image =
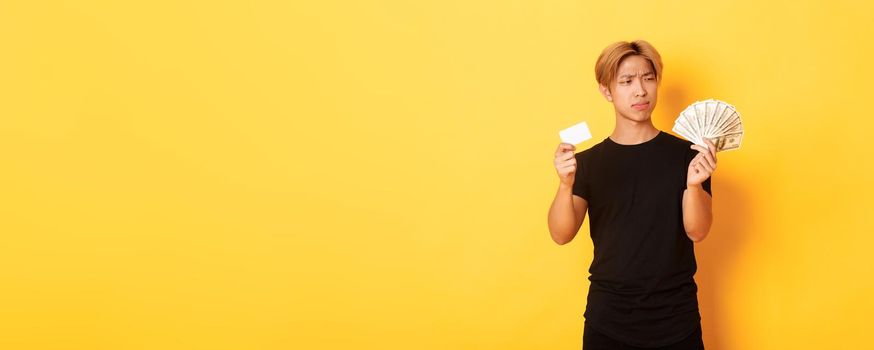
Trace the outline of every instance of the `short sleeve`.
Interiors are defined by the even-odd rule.
[[[685,161],[684,177],[684,184],[686,179],[686,175],[688,172],[688,168],[693,158],[700,152],[687,146],[687,153]],[[712,176],[707,178],[703,183],[702,181],[702,187],[712,198],[711,183]],[[691,146],[692,142],[687,145]]]
[[[589,197],[589,193],[588,178],[586,171],[588,167],[584,163],[584,157],[582,157],[582,153],[577,153],[575,156],[577,165],[575,174],[575,178],[572,191],[572,194],[583,198],[588,201]]]

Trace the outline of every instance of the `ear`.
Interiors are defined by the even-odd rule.
[[[608,88],[602,84],[599,83],[599,90],[603,96],[604,96],[607,101],[612,102],[612,96],[610,91],[609,88]]]

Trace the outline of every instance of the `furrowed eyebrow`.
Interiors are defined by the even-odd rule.
[[[620,75],[619,78],[629,78],[637,76],[637,74],[622,74],[624,75]],[[656,74],[654,72],[650,71],[643,73],[642,76],[652,75]]]

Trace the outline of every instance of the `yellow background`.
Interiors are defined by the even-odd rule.
[[[676,115],[690,102],[713,97],[735,104],[743,116],[746,134],[741,151],[723,152],[714,178],[715,226],[706,240],[696,245],[704,336],[708,349],[855,349],[869,347],[874,309],[871,145],[874,36],[868,3],[839,1],[772,4],[762,1],[728,4],[637,2],[593,4],[577,1],[7,1],[0,2],[0,211],[2,282],[0,293],[0,348],[20,349],[579,349],[592,251],[587,222],[573,243],[561,247],[550,241],[545,217],[559,181],[551,164],[560,129],[586,119],[594,135],[579,151],[610,135],[614,119],[612,107],[597,94],[592,65],[603,47],[614,41],[645,38],[659,49],[666,64],[654,124],[668,132]]]

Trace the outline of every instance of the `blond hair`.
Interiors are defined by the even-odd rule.
[[[655,72],[657,82],[660,83],[661,79],[663,65],[658,51],[648,42],[644,40],[637,40],[630,42],[622,41],[616,42],[606,47],[599,56],[595,66],[595,76],[598,83],[608,88],[616,77],[619,65],[624,58],[631,55],[638,55],[647,59],[652,65]]]

